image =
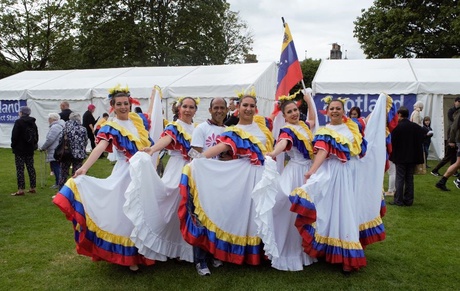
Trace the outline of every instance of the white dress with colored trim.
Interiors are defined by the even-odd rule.
[[[231,143],[233,160],[227,161],[208,159],[195,159],[185,167],[181,184],[182,201],[178,211],[181,219],[181,228],[184,238],[191,243],[207,251],[220,260],[237,264],[247,263],[253,265],[260,264],[263,253],[262,244],[255,221],[256,211],[251,196],[254,187],[261,178],[265,168],[260,165],[260,157],[263,161],[263,154],[257,156],[251,156],[251,151],[239,152],[240,148],[238,142],[220,140]],[[273,139],[269,130],[264,126],[264,120],[260,119],[259,124],[255,122],[249,125],[230,127],[223,133],[232,132],[239,137],[235,139],[240,142],[244,140],[246,145],[250,144],[266,153],[266,146],[272,147]]]
[[[159,177],[149,155],[140,151],[131,158],[130,170],[132,175],[139,178],[132,181],[126,194],[126,202],[124,208],[126,214],[135,225],[131,238],[141,254],[150,259],[164,261],[170,258],[178,258],[185,261],[193,262],[193,247],[185,242],[180,231],[180,224],[177,213],[180,200],[179,187],[182,169],[189,161],[183,155],[189,150],[169,150],[170,156],[162,178]],[[190,138],[195,127],[178,120],[165,128],[172,128],[169,134],[173,139],[173,143],[181,147],[190,147]],[[141,179],[143,172],[153,172],[148,179]],[[188,141],[187,145],[181,144],[182,136]]]
[[[306,125],[289,125],[285,128],[289,130],[290,135],[285,134],[281,134],[279,139],[286,139],[290,140],[290,148],[286,152],[290,158],[287,164],[277,182],[278,190],[274,201],[270,204],[264,203],[266,207],[260,209],[263,211],[270,211],[272,216],[267,222],[273,221],[273,226],[266,226],[272,229],[274,241],[264,240],[266,253],[271,259],[273,268],[286,271],[298,271],[303,270],[303,266],[309,266],[317,260],[304,253],[302,245],[302,238],[294,224],[296,219],[296,214],[290,211],[291,204],[289,197],[292,190],[303,185],[305,180],[304,175],[309,169],[312,163],[311,159],[305,157],[292,143],[306,143],[305,150],[309,152],[309,157],[313,155],[311,142],[312,136],[311,132]],[[261,186],[261,195],[266,195],[267,189]],[[269,251],[274,248],[278,249],[274,254]],[[274,246],[269,246],[268,243],[274,243]]]
[[[364,246],[385,239],[385,233],[380,214],[382,199],[382,188],[384,169],[386,157],[385,140],[386,108],[386,98],[381,96],[378,100],[365,130],[365,136],[368,143],[362,142],[362,137],[358,125],[349,118],[346,123],[339,125],[328,125],[324,128],[317,131],[315,139],[315,146],[328,151],[328,157],[306,183],[292,192],[290,197],[292,204],[291,210],[299,214],[296,221],[296,225],[303,239],[304,250],[311,256],[316,258],[323,257],[330,263],[337,263],[342,264],[344,270],[356,270],[366,265],[366,259],[364,253]],[[364,151],[366,155],[359,160],[359,157]]]
[[[84,175],[69,179],[59,191],[53,201],[66,214],[67,218],[73,222],[78,253],[91,257],[95,260],[104,260],[109,262],[127,266],[138,264],[152,264],[153,262],[141,256],[130,237],[134,225],[123,212],[123,205],[125,201],[125,193],[131,181],[128,158],[139,148],[150,146],[152,142],[148,141],[148,134],[140,118],[135,113],[130,113],[130,119],[125,121],[116,119],[112,122],[108,122],[100,130],[98,136],[110,141],[113,153],[116,158],[116,163],[109,177],[102,179]],[[142,172],[140,179],[147,179],[155,169],[151,172]]]

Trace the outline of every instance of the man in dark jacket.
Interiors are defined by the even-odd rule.
[[[70,107],[69,103],[66,101],[64,101],[60,103],[60,107],[61,111],[59,114],[62,120],[67,121],[69,120],[69,116],[72,111],[69,107]]]
[[[424,164],[424,155],[422,145],[423,140],[426,133],[424,129],[417,124],[412,122],[408,119],[409,115],[407,107],[401,106],[397,112],[399,119],[398,125],[394,129],[391,134],[392,146],[392,151],[390,159],[396,166],[396,191],[394,197],[394,201],[389,203],[392,205],[403,206],[410,206],[413,204],[414,196],[414,186],[413,177],[416,164]]]
[[[31,193],[36,193],[36,173],[34,167],[34,150],[37,149],[38,137],[38,129],[35,123],[36,119],[29,116],[31,112],[30,108],[26,106],[21,106],[19,113],[20,118],[16,120],[12,130],[11,143],[11,147],[15,156],[15,160],[17,179],[18,191],[10,195],[15,196],[23,196],[25,187],[24,164],[26,167],[28,172],[30,183],[30,189],[26,192]]]
[[[90,104],[89,106],[88,104],[88,110],[83,114],[83,118],[82,125],[86,128],[88,139],[90,140],[91,148],[94,149],[96,145],[95,144],[94,127],[96,123],[96,121],[93,115],[95,108],[96,108],[94,104]]]

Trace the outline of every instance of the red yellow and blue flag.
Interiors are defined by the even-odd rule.
[[[282,46],[278,73],[277,84],[276,99],[283,95],[289,95],[289,91],[300,81],[304,78],[303,77],[300,65],[295,48],[292,36],[287,23],[283,23],[285,28]]]

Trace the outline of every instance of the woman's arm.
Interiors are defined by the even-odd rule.
[[[109,141],[105,140],[100,140],[96,147],[92,150],[90,155],[83,165],[77,170],[73,176],[73,178],[75,178],[80,175],[85,175],[87,172],[91,167],[98,159],[105,150],[109,144]]]
[[[161,137],[153,146],[142,149],[142,150],[150,155],[153,155],[153,153],[157,152],[163,149],[170,144],[173,140],[171,136],[167,135]]]
[[[316,112],[315,112],[311,95],[309,92],[305,92],[307,90],[304,90],[304,101],[306,102],[308,107],[307,120],[309,122],[311,130],[312,128],[312,131],[316,124],[315,125],[316,119]]]
[[[288,144],[288,140],[286,139],[283,139],[279,140],[275,147],[273,151],[269,153],[267,153],[267,156],[271,156],[269,157],[274,158],[277,156],[286,149],[286,148]]]
[[[322,164],[327,157],[328,154],[325,150],[321,149],[320,148],[315,156],[313,164],[309,170],[309,171],[306,172],[304,176],[307,181],[318,169]]]
[[[202,154],[207,158],[211,158],[216,156],[224,152],[231,150],[231,147],[228,145],[224,143],[220,143],[208,149]]]

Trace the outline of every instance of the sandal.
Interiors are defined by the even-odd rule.
[[[28,193],[32,193],[32,194],[36,193],[36,189],[30,189],[26,192]]]
[[[18,191],[14,193],[11,193],[11,196],[23,196],[26,194],[24,192],[20,192]]]

